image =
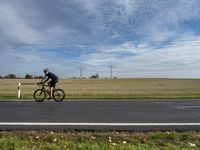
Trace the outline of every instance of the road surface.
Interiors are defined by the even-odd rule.
[[[196,130],[200,130],[200,100],[122,100],[110,101],[106,100],[92,101],[65,101],[61,102],[47,101],[42,102],[28,101],[4,101],[0,100],[0,130],[92,130],[105,131],[112,130],[135,131],[169,131],[174,130],[179,131]]]

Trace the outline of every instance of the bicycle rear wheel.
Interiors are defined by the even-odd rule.
[[[39,102],[44,101],[44,100],[46,97],[46,92],[45,94],[44,90],[40,89],[37,89],[34,93],[33,97],[34,97],[35,100]]]
[[[53,93],[53,98],[56,102],[60,102],[61,101],[65,98],[65,94],[63,90],[61,89],[55,89]]]

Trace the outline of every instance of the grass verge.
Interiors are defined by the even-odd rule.
[[[174,149],[188,150],[200,149],[200,132],[185,132],[181,133],[177,132],[155,132],[139,133],[111,132],[99,133],[101,132],[46,132],[48,131],[42,132],[30,131],[26,132],[20,131],[16,131],[14,132],[0,132],[0,149],[7,150],[31,150],[29,149],[36,150],[53,150],[57,149],[62,150],[95,150],[140,150],[170,150]]]

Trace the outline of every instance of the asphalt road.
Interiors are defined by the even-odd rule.
[[[99,101],[65,101],[61,102],[47,101],[42,102],[28,101],[0,101],[0,130],[106,130],[104,131],[112,130],[135,131],[153,131],[157,130],[164,131],[174,130],[178,131],[195,130],[200,130],[200,100],[120,100],[112,101],[103,100]]]

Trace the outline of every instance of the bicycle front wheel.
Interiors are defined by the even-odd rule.
[[[40,89],[37,89],[34,93],[33,97],[34,97],[35,100],[39,102],[44,101],[44,100],[46,97],[46,92],[45,94],[44,90]]]
[[[63,90],[61,89],[55,89],[53,93],[53,98],[56,102],[60,102],[61,101],[65,98],[65,94]]]

